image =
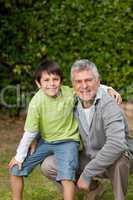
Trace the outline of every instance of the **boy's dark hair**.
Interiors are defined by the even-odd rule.
[[[35,72],[35,77],[34,75],[35,80],[39,82],[40,84],[40,80],[43,72],[45,71],[49,74],[54,74],[59,76],[61,80],[62,83],[63,79],[63,74],[59,66],[55,61],[49,60],[44,60],[46,61],[42,61],[39,65],[36,71]]]

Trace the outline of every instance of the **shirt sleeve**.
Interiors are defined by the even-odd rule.
[[[27,115],[25,123],[24,130],[27,132],[38,132],[40,131],[39,127],[40,123],[39,106],[38,107],[39,103],[36,103],[34,100],[34,99],[30,102]]]
[[[25,132],[23,135],[23,136],[18,146],[16,156],[15,154],[15,159],[20,162],[23,162],[27,155],[29,148],[29,147],[31,143],[37,135],[39,133],[35,132]]]
[[[101,90],[102,88],[107,94],[108,91],[109,86],[108,88],[108,86],[101,84],[100,85]]]

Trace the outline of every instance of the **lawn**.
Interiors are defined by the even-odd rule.
[[[23,132],[23,128],[24,120],[21,118],[17,119],[12,119],[5,117],[2,116],[0,119],[0,142],[1,140],[0,149],[0,200],[9,200],[11,199],[11,195],[9,181],[9,176],[7,166],[9,161],[13,155],[14,155],[17,144]],[[55,185],[47,179],[41,175],[41,173],[39,167],[38,168],[34,170],[32,174],[27,178],[25,178],[24,200],[60,200],[63,198],[62,197],[59,191]],[[106,190],[101,200],[114,200],[113,195],[111,190],[111,186],[109,182],[104,180],[103,184]],[[129,179],[129,185],[126,200],[133,200],[133,174]],[[81,193],[76,195],[76,199],[79,200],[83,200],[83,194]]]

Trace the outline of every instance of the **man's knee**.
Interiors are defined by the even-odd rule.
[[[131,155],[130,158],[130,174],[132,174],[133,172],[133,153],[129,154]]]
[[[124,155],[116,162],[115,166],[115,170],[117,171],[121,171],[126,174],[129,173],[130,165],[129,159]]]
[[[120,158],[111,166],[107,169],[105,173],[105,177],[110,179],[112,183],[114,189],[118,188],[115,186],[118,185],[118,182],[121,186],[121,184],[123,185],[124,183],[125,187],[126,187],[128,179],[129,171],[130,167],[129,160],[126,156],[125,158],[125,155],[122,155],[121,158]]]
[[[57,175],[57,168],[55,160],[55,158],[52,154],[52,156],[48,156],[43,162],[41,165],[41,170],[44,176],[45,176],[51,179],[55,180]]]

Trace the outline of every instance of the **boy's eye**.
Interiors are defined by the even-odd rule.
[[[50,80],[49,79],[45,79],[42,81],[46,82]]]
[[[46,82],[50,81],[50,79],[43,79],[44,82]],[[54,78],[53,81],[59,81],[59,78]]]
[[[55,78],[52,80],[57,81],[59,80],[59,78]]]

